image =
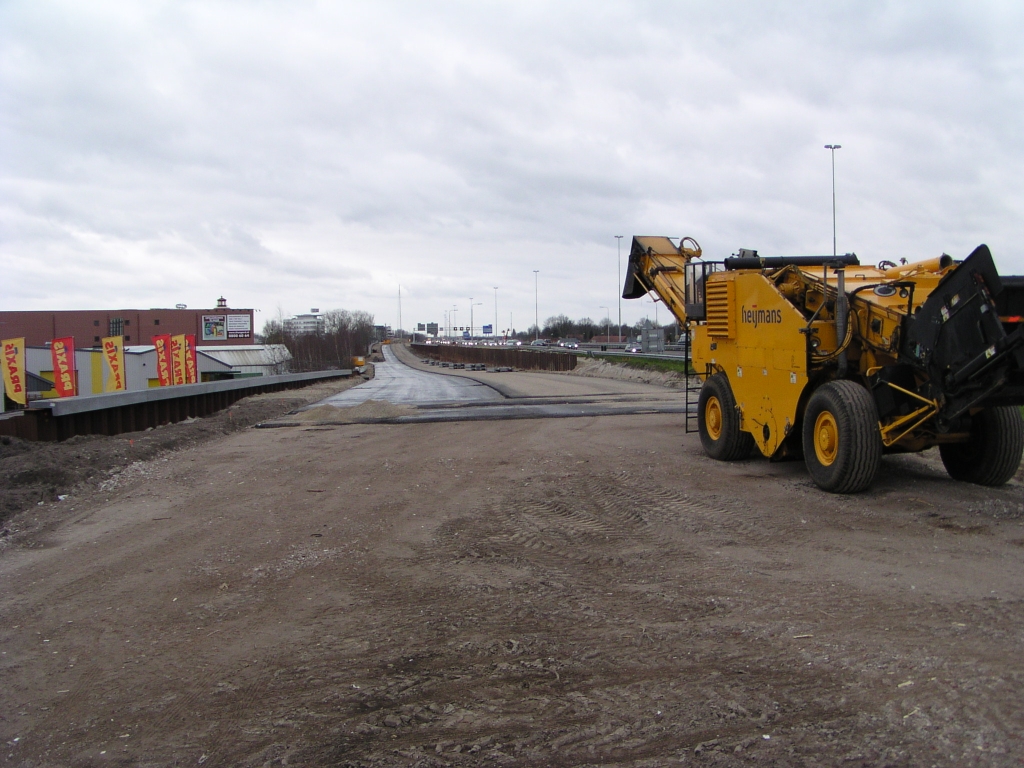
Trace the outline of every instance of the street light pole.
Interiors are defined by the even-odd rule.
[[[533,270],[535,277],[535,323],[536,333],[535,340],[538,340],[540,331],[539,324],[539,270]]]
[[[606,309],[606,343],[610,343],[610,312],[609,308],[604,306],[600,306],[600,308]]]
[[[471,312],[470,337],[470,339],[472,342],[475,337],[474,336],[473,311],[473,306],[482,306],[484,302],[478,302],[474,304],[471,297],[471,302],[470,306]]]
[[[621,328],[622,324],[621,315],[621,295],[622,291],[621,268],[621,241],[623,237],[622,235],[616,235],[618,256],[618,281],[617,285],[618,307],[617,343],[621,334]]]
[[[497,292],[498,288],[496,285],[494,288],[494,312],[495,316],[494,325],[492,331],[492,336],[496,338],[497,332],[498,319],[497,298]]]
[[[832,173],[832,191],[833,213],[833,255],[835,259],[837,254],[836,241],[836,205],[835,182],[835,168],[834,153],[836,149],[841,149],[841,145],[835,144],[831,144],[823,146],[831,151]]]

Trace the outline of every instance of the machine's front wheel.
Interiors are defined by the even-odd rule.
[[[1017,406],[987,408],[971,417],[971,439],[966,443],[940,445],[940,456],[949,475],[955,479],[987,486],[1001,486],[1011,479],[1019,467],[1024,453],[1024,418]]]
[[[878,425],[877,409],[870,393],[861,385],[848,381],[834,381],[820,387],[811,397],[803,418],[803,449],[806,465],[813,480],[823,490],[836,493],[855,493],[867,489],[873,481],[880,465],[883,447]]]
[[[749,457],[755,445],[752,435],[738,429],[740,421],[731,387],[726,376],[721,372],[708,377],[701,389],[698,404],[698,429],[702,445],[706,453],[713,458],[725,461],[739,460]]]

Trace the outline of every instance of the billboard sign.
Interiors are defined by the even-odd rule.
[[[249,314],[232,314],[226,316],[226,329],[228,338],[250,338],[252,334],[251,321]]]
[[[227,339],[226,319],[227,315],[202,315],[202,341],[223,341]]]
[[[492,324],[482,325],[482,334],[487,335],[493,334],[493,328]]]

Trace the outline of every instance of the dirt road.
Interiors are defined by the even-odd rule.
[[[137,464],[90,493],[60,502],[75,509],[65,522],[7,549],[0,560],[0,728],[5,764],[21,766],[534,765],[1020,765],[1024,749],[1024,477],[997,491],[951,482],[933,455],[888,458],[873,491],[851,498],[818,492],[799,463],[716,463],[702,456],[696,436],[684,435],[682,414],[522,421],[319,426],[243,431]]]

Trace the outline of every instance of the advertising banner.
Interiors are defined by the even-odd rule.
[[[181,385],[186,383],[185,335],[173,335],[171,340],[172,377],[174,385]]]
[[[51,344],[51,352],[53,368],[54,385],[58,398],[76,396],[76,379],[74,345],[74,337],[63,337],[65,338],[54,339]]]
[[[0,347],[2,351],[3,378],[5,395],[12,400],[23,405],[27,405],[27,381],[25,363],[25,339],[23,338],[9,339],[0,341]]]
[[[196,343],[194,335],[185,335],[185,363],[186,383],[194,384],[198,382]]]
[[[154,344],[156,352],[156,361],[159,384],[161,386],[169,386],[173,384],[172,373],[171,344],[171,339],[170,335],[161,335],[152,337],[152,343]]]
[[[228,338],[251,338],[251,327],[250,316],[247,314],[226,315],[226,329]]]
[[[201,315],[202,341],[222,341],[227,339],[226,319],[226,315]]]
[[[106,393],[126,390],[126,381],[124,359],[124,336],[114,336],[102,338],[103,357],[108,375],[104,389]]]

